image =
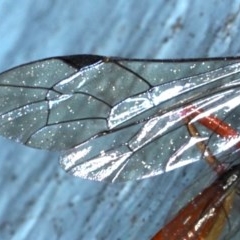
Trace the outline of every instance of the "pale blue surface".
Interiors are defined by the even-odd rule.
[[[209,3],[201,1],[140,1],[77,1],[21,0],[17,1],[3,0],[0,4],[0,71],[7,69],[22,63],[51,56],[77,54],[85,53],[140,58],[177,58],[240,55],[239,31],[240,27],[239,1],[213,1]],[[163,215],[167,215],[173,199],[181,192],[181,187],[192,177],[188,172],[182,172],[180,178],[171,173],[145,181],[113,185],[88,181],[75,178],[63,172],[58,164],[57,154],[31,149],[1,138],[0,173],[0,239],[52,239],[109,239],[113,240],[122,239],[149,239],[158,229],[164,221]],[[178,188],[172,188],[175,178],[178,182]],[[190,166],[191,172],[194,172],[194,166]]]

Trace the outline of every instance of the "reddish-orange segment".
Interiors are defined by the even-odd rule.
[[[197,121],[204,126],[210,130],[214,131],[215,133],[224,138],[237,137],[239,136],[239,133],[235,130],[228,124],[224,122],[215,116],[209,115],[210,116],[206,116],[203,118],[199,118]],[[183,109],[182,114],[183,116],[187,116],[191,118],[193,118],[202,113],[204,113],[204,110],[198,108],[192,105]],[[236,146],[240,148],[240,143]]]

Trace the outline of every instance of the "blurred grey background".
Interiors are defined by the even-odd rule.
[[[240,55],[240,1],[203,1],[199,0],[191,1],[169,0],[150,1],[144,0],[140,1],[126,0],[115,1],[105,0],[94,1],[84,0],[59,1],[39,0],[1,0],[0,5],[0,72],[26,62],[52,56],[79,54],[94,54],[135,58],[188,58],[231,56]],[[167,174],[147,180],[122,184],[110,184],[94,182],[75,178],[65,173],[58,164],[58,154],[31,149],[2,138],[0,138],[0,239],[6,240],[37,239],[108,240],[121,240],[150,239],[159,228],[164,224],[165,218],[171,210],[172,201],[177,198],[181,189],[191,179],[189,169],[194,170],[194,165],[180,175]],[[177,189],[172,184],[175,180],[179,181]]]

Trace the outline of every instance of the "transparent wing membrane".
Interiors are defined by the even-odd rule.
[[[12,139],[32,147],[57,151],[61,151],[60,163],[65,170],[79,177],[101,181],[123,181],[141,179],[160,174],[203,159],[202,154],[196,145],[201,142],[207,145],[220,162],[235,156],[239,138],[238,133],[239,129],[240,99],[240,59],[184,60],[175,61],[141,60],[133,60],[84,55],[69,57],[58,57],[29,63],[0,74],[0,96],[1,100],[0,113],[0,135]],[[231,126],[237,133],[233,136],[220,136],[217,130],[218,126],[212,127],[199,121],[213,115]],[[192,136],[187,129],[190,122],[195,124],[200,136]]]

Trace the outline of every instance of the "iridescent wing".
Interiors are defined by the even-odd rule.
[[[211,131],[198,126],[202,135],[198,137],[189,135],[184,119],[191,113],[186,112],[185,108],[191,105],[205,110],[201,117],[208,114],[213,114],[232,124],[238,119],[240,100],[240,59],[184,60],[185,61],[132,60],[86,55],[59,57],[37,61],[10,70],[0,75],[0,95],[1,99],[0,114],[0,135],[15,140],[31,147],[57,151],[61,151],[60,164],[68,172],[79,177],[101,181],[123,181],[141,179],[160,174],[202,159],[202,153],[196,149],[196,142],[205,142],[210,146],[213,154],[221,158],[237,142],[230,142],[228,147],[222,148],[226,142]]]

